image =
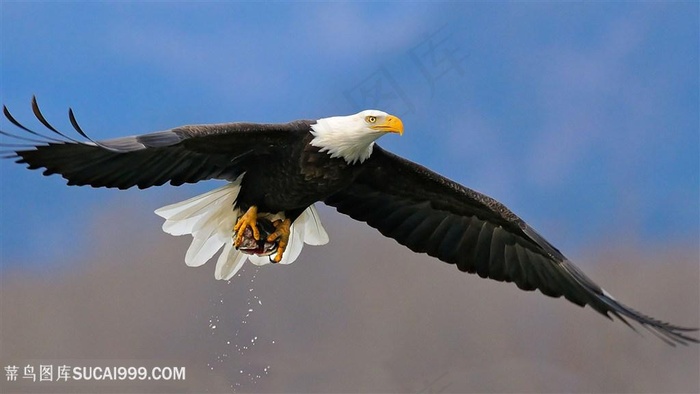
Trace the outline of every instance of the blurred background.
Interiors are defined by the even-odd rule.
[[[277,122],[352,113],[374,107],[401,116],[407,129],[401,138],[386,136],[380,145],[503,202],[624,303],[659,319],[699,327],[700,240],[699,13],[696,3],[441,3],[230,4],[226,3],[0,3],[0,8],[0,91],[2,101],[19,121],[39,129],[28,104],[35,94],[46,117],[61,130],[70,130],[66,109],[72,107],[82,127],[96,140],[160,130],[186,124],[238,121]],[[194,270],[183,265],[190,238],[164,234],[154,209],[215,188],[222,182],[126,191],[68,187],[60,176],[44,177],[3,159],[0,164],[0,382],[1,392],[473,392],[699,392],[699,346],[670,348],[642,329],[639,334],[586,308],[466,274],[425,255],[414,254],[361,223],[319,207],[332,241],[324,247],[307,247],[294,265],[247,267],[230,282],[214,281],[212,262]],[[4,367],[38,365],[186,366],[186,380],[174,382],[49,382],[7,381]],[[2,130],[15,130],[4,120]]]

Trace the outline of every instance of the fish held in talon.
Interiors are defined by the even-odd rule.
[[[273,233],[268,236],[266,240],[269,242],[276,242],[278,251],[276,255],[272,258],[272,262],[279,263],[283,259],[284,253],[288,244],[291,232],[291,221],[286,218],[282,220],[278,220],[274,222],[275,230]]]
[[[243,238],[245,231],[243,230],[250,230],[253,238],[258,241],[260,238],[257,221],[257,207],[253,205],[247,210],[245,214],[238,218],[234,227],[233,226],[233,231],[235,236],[234,243],[235,248],[239,248]]]
[[[277,252],[279,240],[270,241],[267,239],[269,235],[275,231],[275,227],[271,221],[265,218],[259,217],[257,221],[257,224],[260,236],[259,240],[255,239],[252,229],[247,226],[243,232],[241,241],[238,248],[242,253],[261,256],[269,256]]]

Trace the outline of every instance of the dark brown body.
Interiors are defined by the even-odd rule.
[[[273,213],[284,211],[291,220],[296,219],[308,206],[342,190],[351,184],[361,167],[357,165],[350,165],[340,158],[331,158],[326,152],[319,152],[319,148],[309,145],[314,136],[308,131],[299,130],[294,132],[300,134],[295,143],[288,146],[282,151],[273,150],[251,160],[252,165],[248,166],[242,181],[237,204],[243,211],[253,205],[257,206],[259,211]]]

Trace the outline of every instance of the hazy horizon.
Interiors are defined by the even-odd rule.
[[[81,382],[66,385],[5,382],[1,386],[5,392],[97,391],[154,392],[380,392],[614,392],[685,393],[698,391],[699,346],[671,348],[641,328],[638,335],[619,321],[611,322],[592,310],[534,292],[522,292],[514,286],[459,272],[455,267],[409,251],[371,229],[324,208],[320,211],[331,238],[329,246],[306,247],[298,261],[289,266],[245,267],[241,276],[227,282],[213,280],[213,261],[194,269],[183,265],[189,237],[172,237],[160,232],[158,220],[148,220],[149,207],[130,204],[128,208],[113,208],[99,215],[83,236],[91,236],[93,248],[57,272],[6,270],[0,280],[0,305],[2,314],[1,361],[6,364],[53,362],[71,365],[117,365],[187,366],[185,382],[140,382],[114,386]],[[594,251],[576,263],[621,301],[649,315],[681,325],[698,326],[699,269],[694,249],[680,246],[652,251],[639,244],[612,244]]]

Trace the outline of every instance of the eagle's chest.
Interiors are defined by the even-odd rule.
[[[304,147],[288,154],[260,160],[254,165],[250,167],[243,178],[238,203],[243,208],[254,204],[263,212],[274,212],[305,208],[314,203],[323,199],[347,186],[353,179],[353,168],[342,159],[332,158],[326,153],[318,152],[317,148],[306,145]]]

